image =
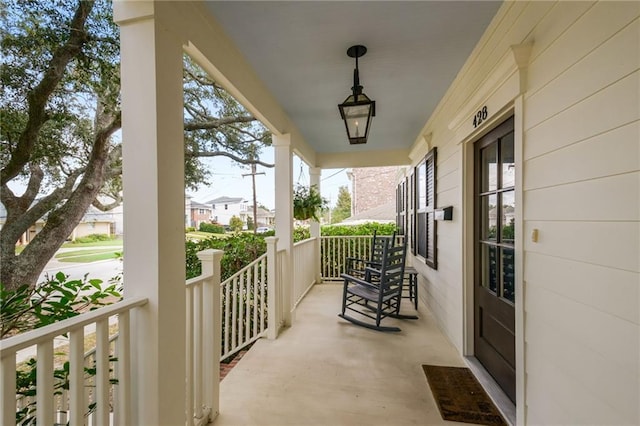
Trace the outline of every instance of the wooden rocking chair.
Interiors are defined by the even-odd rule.
[[[365,271],[367,267],[378,269],[381,267],[381,261],[383,254],[383,248],[386,240],[390,240],[392,246],[395,239],[395,231],[392,236],[378,236],[376,231],[374,231],[368,259],[363,258],[349,257],[346,258],[346,274],[362,279],[365,279]]]
[[[342,311],[340,317],[357,325],[380,331],[401,331],[398,327],[381,326],[381,322],[384,318],[389,317],[404,319],[417,319],[416,316],[400,315],[400,310],[406,253],[406,243],[395,247],[392,239],[384,238],[382,245],[382,255],[379,268],[368,266],[364,268],[364,277],[360,278],[349,274],[341,274],[344,281]],[[375,323],[366,322],[350,315],[346,311],[351,311],[374,321]]]

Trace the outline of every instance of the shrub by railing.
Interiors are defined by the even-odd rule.
[[[216,249],[224,251],[221,262],[221,279],[225,280],[261,256],[266,252],[266,244],[264,236],[247,233],[238,233],[223,237],[214,237],[198,241],[186,241],[186,280],[199,276],[202,272],[200,261],[197,256],[198,252],[208,249]]]

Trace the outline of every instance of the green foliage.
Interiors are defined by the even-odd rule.
[[[247,218],[247,229],[249,230],[253,230],[254,228],[253,218],[250,216],[248,217]]]
[[[294,218],[300,220],[314,219],[316,221],[320,221],[318,214],[327,204],[327,200],[322,197],[316,185],[307,186],[297,185],[294,190],[293,199],[293,208]]]
[[[348,191],[347,186],[340,186],[339,189],[336,205],[332,211],[331,223],[338,223],[351,216],[351,195]]]
[[[223,226],[215,224],[205,223],[201,223],[199,226],[199,231],[204,232],[220,234],[224,234],[225,230]]]
[[[200,160],[201,155],[213,156],[224,155],[238,162],[249,163],[259,158],[262,148],[271,145],[271,133],[225,90],[206,73],[198,64],[185,54],[183,61],[184,116],[185,126],[184,138],[185,144],[185,180],[189,188],[196,189],[198,184],[210,182],[211,174],[208,168]]]
[[[86,243],[90,243],[102,241],[108,241],[116,239],[106,234],[90,234],[85,236],[76,238],[72,243],[79,243],[77,244]]]
[[[18,398],[22,397],[35,398],[37,391],[37,362],[35,358],[30,358],[21,367],[16,370],[16,395]],[[60,395],[64,391],[70,390],[70,363],[67,361],[60,366],[56,366],[53,371],[54,381],[54,395]],[[16,411],[16,424],[23,426],[37,425],[36,408],[36,400]],[[85,380],[96,375],[97,371],[95,360],[90,367],[84,366],[84,372]],[[93,402],[88,405],[88,410],[84,413],[85,417],[92,413],[96,410],[97,403]],[[109,362],[113,363],[119,360],[115,357],[109,355]],[[117,384],[119,380],[109,378],[110,384]],[[110,366],[109,371],[114,371]]]
[[[294,242],[302,241],[306,239],[310,238],[310,232],[309,227],[305,227],[299,226],[300,227],[295,227],[293,231],[293,238]]]
[[[237,232],[241,231],[242,230],[244,226],[244,222],[238,217],[234,215],[230,218],[229,225],[232,231]]]
[[[96,309],[121,298],[120,288],[121,286],[120,277],[115,277],[105,287],[101,279],[90,279],[86,276],[81,280],[70,280],[63,272],[59,272],[52,277],[48,277],[47,281],[34,288],[24,285],[12,291],[0,283],[0,337],[4,338],[55,323],[79,315],[83,312]],[[21,397],[35,397],[37,388],[36,360],[33,357],[16,369],[16,396]],[[54,370],[54,395],[69,389],[69,363],[65,362],[62,366],[57,366]],[[34,401],[16,411],[16,420],[19,425],[36,424],[36,406]],[[95,376],[96,371],[95,367],[85,367],[85,376]],[[95,409],[95,403],[89,406],[89,413]],[[109,358],[113,363],[117,358]]]
[[[119,138],[110,138],[120,127],[120,54],[119,27],[113,23],[112,0],[37,1],[5,0],[0,7],[0,15],[3,25],[0,40],[0,85],[0,131],[2,142],[0,152],[2,200],[7,210],[7,220],[0,231],[0,278],[8,286],[14,287],[27,282],[34,285],[44,266],[44,261],[52,256],[76,224],[70,218],[78,218],[99,195],[101,200],[108,199],[111,205],[120,203],[122,194],[122,146]],[[185,182],[190,189],[208,181],[210,174],[199,157],[226,156],[237,162],[266,164],[259,162],[260,149],[271,144],[271,135],[265,127],[185,54],[184,71]],[[16,253],[15,246],[19,237],[42,215],[48,218],[45,228],[35,237],[37,242]],[[29,191],[18,197],[6,185],[15,181],[23,187],[29,181]]]
[[[7,289],[4,285],[0,283],[0,337],[3,338],[26,331],[39,328],[56,322],[76,316],[87,310],[92,310],[111,303],[121,297],[120,290],[120,277],[116,277],[110,281],[106,287],[103,286],[103,281],[99,279],[89,279],[86,274],[82,280],[68,280],[69,276],[59,272],[34,288],[24,285],[14,290]]]
[[[345,236],[368,235],[373,235],[374,231],[379,235],[390,235],[397,231],[396,223],[388,223],[368,222],[360,225],[326,225],[321,227],[321,235],[326,236]]]
[[[259,257],[266,252],[266,243],[264,239],[264,235],[255,235],[251,233],[236,233],[225,238],[214,237],[196,242],[190,241],[186,241],[186,278],[189,279],[201,275],[201,264],[197,256],[197,252],[207,249],[216,249],[223,250],[224,254],[221,261],[221,280],[226,279]]]
[[[191,232],[195,232],[196,230],[196,228],[194,227],[186,227],[185,232],[187,233]]]

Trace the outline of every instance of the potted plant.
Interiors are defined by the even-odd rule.
[[[293,202],[294,218],[300,220],[305,220],[313,218],[315,220],[319,222],[318,212],[327,205],[327,200],[322,198],[316,185],[312,185],[309,187],[297,185],[294,190]]]

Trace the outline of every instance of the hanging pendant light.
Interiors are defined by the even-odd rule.
[[[372,119],[375,115],[375,101],[370,100],[362,91],[363,87],[359,84],[359,79],[358,58],[362,56],[367,52],[367,47],[360,45],[351,46],[346,52],[349,57],[355,58],[356,64],[354,71],[354,78],[352,92],[343,103],[338,105],[341,117],[344,120],[350,144],[363,144],[367,142],[370,126]]]

